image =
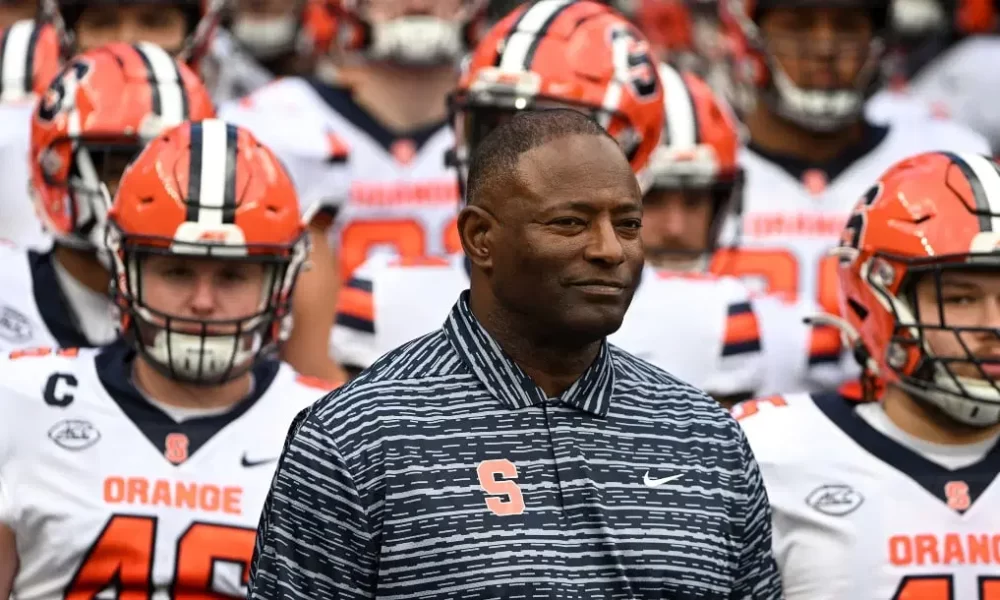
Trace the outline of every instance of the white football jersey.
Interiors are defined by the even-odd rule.
[[[835,394],[815,396],[799,394],[744,402],[732,410],[744,429],[763,476],[773,515],[773,548],[782,576],[785,597],[789,600],[992,600],[1000,594],[1000,486],[1000,444],[978,461],[964,468],[948,469],[884,435],[856,413],[858,404]]]
[[[743,150],[740,160],[746,171],[741,247],[734,252],[720,251],[713,264],[713,272],[742,277],[754,288],[786,296],[798,306],[792,327],[801,330],[801,315],[823,311],[835,313],[838,309],[837,259],[828,253],[837,245],[850,212],[858,200],[890,166],[911,155],[936,150],[962,152],[988,153],[989,147],[982,137],[957,124],[945,121],[921,120],[902,126],[872,127],[861,146],[825,165],[808,165],[799,160],[770,155],[750,147]],[[779,388],[769,388],[765,393],[830,390],[857,372],[852,358],[844,358],[838,333],[828,326],[814,329],[812,338],[803,340],[801,358],[783,368],[784,380],[774,382]]]
[[[41,220],[37,216],[29,191],[30,180],[29,161],[31,122],[35,101],[0,104],[0,163],[3,167],[3,175],[0,179],[0,237],[21,246],[36,248],[48,248],[51,244],[51,237],[44,231]]]
[[[303,209],[308,219],[324,209],[336,214],[331,241],[340,258],[340,273],[345,279],[370,256],[379,252],[409,258],[424,256],[445,256],[461,249],[457,231],[459,196],[456,172],[445,165],[445,153],[454,146],[454,134],[444,121],[400,136],[389,131],[353,100],[349,90],[302,78],[282,78],[241,100],[221,107],[219,117],[249,129],[274,150],[288,169],[298,190]]]
[[[1000,36],[983,35],[964,38],[943,51],[916,74],[903,91],[883,91],[871,99],[868,111],[873,119],[889,122],[911,119],[915,114],[953,119],[982,135],[990,142],[994,154],[1000,154],[1000,116],[991,107],[991,100],[1000,96],[1000,72],[996,68],[997,58],[1000,54]]]
[[[0,521],[14,531],[20,561],[12,595],[19,600],[110,597],[117,598],[245,597],[257,524],[283,442],[295,415],[325,393],[282,363],[265,361],[254,369],[255,392],[226,414],[176,421],[146,400],[131,382],[131,349],[121,342],[102,349],[66,350],[51,354],[0,360],[0,479]]]
[[[727,396],[754,392],[764,380],[762,355],[758,321],[745,286],[736,279],[705,276],[684,276],[647,267],[621,328],[608,338],[611,343],[713,394]],[[459,294],[470,286],[464,255],[454,255],[447,259],[427,259],[409,262],[377,257],[365,263],[339,292],[337,322],[331,339],[332,351],[344,365],[366,367],[387,352],[440,327]]]
[[[87,338],[75,315],[79,313],[63,290],[58,277],[52,254],[24,250],[9,246],[0,245],[0,350],[11,350],[21,348],[51,347],[60,348],[92,346],[109,340],[91,340]],[[107,326],[102,329],[113,331],[116,316],[109,298],[104,306],[86,312],[89,319],[107,321]]]

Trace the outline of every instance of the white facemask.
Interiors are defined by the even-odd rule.
[[[373,60],[388,61],[410,66],[431,66],[457,63],[464,51],[463,31],[459,23],[428,16],[409,16],[371,25],[371,45],[367,52],[368,58]]]
[[[289,14],[275,17],[260,17],[241,15],[236,17],[232,26],[232,31],[235,38],[256,58],[265,60],[277,57],[294,49],[298,32],[298,23],[295,16]]]

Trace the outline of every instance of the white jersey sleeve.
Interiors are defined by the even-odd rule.
[[[48,248],[51,244],[51,237],[45,232],[41,221],[37,215],[29,191],[30,172],[29,165],[30,132],[32,115],[35,104],[34,100],[15,103],[0,104],[0,163],[3,167],[3,175],[0,179],[0,237],[21,246],[42,249]]]
[[[363,264],[340,290],[336,321],[331,340],[331,351],[342,364],[358,368],[366,368],[386,353],[416,338],[436,330],[443,324],[455,299],[469,284],[463,254],[445,258],[427,258],[416,260],[404,260],[377,254]]]
[[[933,113],[944,115],[984,136],[990,143],[995,153],[1000,153],[1000,115],[990,107],[992,99],[1000,97],[1000,73],[996,68],[997,57],[1000,53],[1000,36],[971,36],[957,42],[943,52],[917,74],[909,84],[908,93]]]
[[[647,267],[620,329],[608,337],[609,341],[627,351],[716,396],[730,396],[756,392],[763,380],[763,358],[757,319],[747,288],[736,278],[679,274]]]

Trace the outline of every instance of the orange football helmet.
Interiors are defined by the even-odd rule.
[[[452,123],[456,134],[456,148],[449,153],[449,162],[458,168],[460,184],[464,186],[466,164],[476,146],[493,129],[517,111],[551,107],[572,107],[591,115],[621,144],[645,190],[648,186],[646,167],[660,137],[664,122],[663,93],[646,39],[636,27],[608,6],[595,1],[541,0],[518,9],[496,24],[474,50],[464,68],[457,90],[449,99]]]
[[[891,0],[720,0],[720,12],[724,33],[727,38],[725,46],[734,87],[733,100],[739,102],[741,111],[749,111],[755,102],[763,101],[778,115],[808,130],[823,132],[834,131],[855,121],[862,112],[866,101],[878,88]],[[821,8],[826,7],[854,7],[869,12],[874,34],[867,40],[854,35],[840,34],[833,42],[820,44],[805,34],[786,35],[778,39],[768,39],[759,26],[761,15],[767,10],[777,8]],[[789,77],[776,55],[775,48],[782,48],[810,64],[822,65],[823,73],[814,77],[815,82],[798,85]],[[843,80],[832,62],[842,56],[860,56],[860,66],[852,80]],[[827,72],[832,73],[832,85],[825,80]]]
[[[376,17],[383,5],[400,4],[411,0],[326,0],[331,6],[339,31],[337,38],[341,49],[348,53],[356,53],[369,60],[391,62],[408,66],[430,66],[456,63],[478,40],[481,28],[485,21],[486,0],[460,0],[456,13],[450,19],[430,14],[428,7],[431,2],[422,2],[404,10],[402,15],[384,20]]]
[[[983,156],[935,152],[917,155],[893,165],[860,199],[848,221],[838,248],[841,310],[845,321],[838,323],[855,342],[855,354],[871,376],[898,386],[963,423],[979,426],[1000,423],[1000,388],[994,378],[987,376],[982,366],[998,357],[982,360],[959,335],[999,341],[997,329],[946,321],[944,309],[923,316],[915,299],[916,281],[933,276],[938,306],[948,303],[942,296],[942,275],[949,270],[1000,270],[1000,165]],[[962,346],[964,357],[948,357],[936,354],[926,338],[936,332],[950,332]],[[956,374],[956,364],[974,365],[981,377]]]
[[[186,21],[186,37],[181,47],[167,49],[177,58],[192,67],[197,68],[202,58],[208,53],[213,37],[221,19],[222,10],[228,0],[172,0],[168,2],[161,0],[40,0],[41,13],[44,19],[54,24],[59,32],[64,56],[68,58],[78,52],[75,37],[76,24],[86,7],[97,5],[156,4],[176,5],[184,10]]]
[[[742,204],[744,172],[736,159],[742,143],[738,122],[729,108],[703,80],[688,72],[683,73],[663,63],[658,71],[663,88],[665,124],[660,143],[655,149],[649,162],[650,192],[659,190],[710,191],[713,199],[712,220],[706,248],[698,254],[709,254],[717,249],[719,236],[723,225],[728,219],[738,223],[742,214]]]
[[[48,230],[62,243],[85,249],[100,247],[100,224],[110,198],[105,182],[117,179],[126,162],[149,140],[165,129],[189,119],[202,119],[214,116],[214,109],[207,91],[192,71],[155,45],[142,43],[136,45],[112,44],[78,56],[67,64],[41,97],[32,119],[30,157],[31,189],[37,212]]]
[[[60,48],[57,32],[53,26],[39,23],[33,20],[20,20],[0,33],[0,103],[15,102],[33,99],[41,94],[55,76],[61,66]]]
[[[308,238],[293,184],[277,157],[248,131],[216,119],[181,124],[153,139],[126,169],[108,215],[106,247],[112,259],[113,294],[121,313],[122,333],[149,362],[168,377],[185,382],[210,385],[230,380],[248,371],[257,359],[272,352],[290,328],[291,295],[298,275],[309,253]],[[223,321],[185,318],[156,311],[144,302],[141,262],[149,254],[181,255],[228,261],[250,261],[267,265],[269,269],[258,312],[243,318]]]

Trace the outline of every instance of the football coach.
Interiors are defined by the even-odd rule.
[[[303,412],[292,428],[261,517],[248,597],[258,600],[564,598],[778,599],[782,593],[771,549],[770,511],[758,468],[738,425],[709,396],[604,341],[622,323],[643,266],[641,190],[619,145],[595,121],[571,109],[520,113],[487,136],[471,157],[467,203],[458,221],[471,276],[470,289],[462,293],[441,329],[387,354],[360,376]]]

